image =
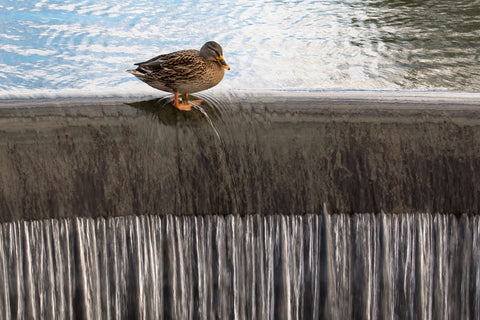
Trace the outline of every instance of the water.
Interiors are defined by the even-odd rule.
[[[480,206],[480,112],[478,95],[465,94],[438,96],[388,94],[364,97],[349,95],[339,98],[339,93],[253,94],[198,96],[204,100],[202,107],[208,116],[194,108],[191,112],[179,112],[172,105],[172,96],[142,101],[119,99],[103,99],[3,101],[0,105],[0,208],[2,221],[27,219],[147,214],[163,215],[228,214],[304,214],[321,212],[324,202],[333,212],[348,213],[385,211],[391,213],[422,212],[465,213],[478,214]]]
[[[147,59],[158,54],[186,48],[199,48],[206,40],[215,40],[223,45],[227,61],[232,68],[216,90],[245,89],[280,89],[301,90],[324,89],[364,89],[480,91],[480,36],[480,2],[471,0],[455,1],[354,1],[238,1],[234,4],[228,1],[171,1],[167,2],[109,1],[15,1],[1,0],[0,5],[1,14],[0,35],[0,97],[60,95],[91,95],[95,96],[152,93],[156,92],[125,72],[133,63]]]
[[[63,318],[108,319],[112,318],[179,319],[415,319],[477,319],[480,315],[480,237],[479,216],[428,215],[422,214],[394,215],[388,214],[324,215],[224,216],[153,216],[102,218],[80,218],[6,223],[0,224],[0,307],[5,318]]]
[[[192,107],[198,110],[204,115],[210,126],[219,140],[221,141],[220,135],[219,135],[218,131],[214,125],[210,117],[206,111],[200,106],[202,105],[193,104],[192,102]]]
[[[0,319],[104,318],[301,319],[480,319],[480,172],[480,51],[480,1],[245,1],[70,1],[0,1]],[[209,39],[221,43],[231,69],[216,88],[197,95],[206,102],[188,113],[176,111],[171,104],[172,96],[163,96],[124,71],[157,54],[188,48],[198,48]]]

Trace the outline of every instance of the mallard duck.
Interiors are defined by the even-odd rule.
[[[192,103],[188,99],[188,94],[205,90],[217,85],[222,79],[224,75],[224,69],[230,70],[230,68],[224,60],[222,47],[216,41],[208,41],[201,47],[200,51],[194,49],[178,51],[166,54],[162,54],[144,62],[136,63],[138,68],[127,71],[152,87],[164,91],[174,93],[174,104],[177,109],[185,111],[191,110]],[[179,102],[179,94],[184,94],[186,101]],[[196,104],[201,103],[201,100],[191,101]]]

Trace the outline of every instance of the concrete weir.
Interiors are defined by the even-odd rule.
[[[330,212],[352,213],[385,211],[391,213],[411,212],[478,213],[480,208],[480,104],[476,98],[451,98],[447,95],[359,93],[339,93],[267,93],[238,93],[216,97],[203,96],[202,111],[178,112],[171,105],[171,98],[85,99],[4,100],[0,102],[0,207],[2,221],[58,217],[130,215],[135,214],[300,214],[321,212],[325,203]]]

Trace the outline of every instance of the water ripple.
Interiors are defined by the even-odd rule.
[[[32,3],[5,1],[0,6],[4,23],[0,25],[0,95],[23,88],[27,90],[86,90],[98,93],[121,87],[131,92],[142,90],[155,92],[124,72],[134,63],[164,52],[187,48],[198,48],[207,40],[214,39],[223,45],[226,58],[232,68],[219,86],[223,89],[250,89],[254,88],[297,89],[439,89],[476,91],[480,90],[480,38],[478,32],[480,25],[480,3],[466,0],[454,4],[449,1],[412,3],[401,1],[365,1],[351,0],[342,2],[306,1],[286,1],[264,2],[243,0],[234,4],[224,1],[205,3],[187,1],[162,3],[98,1],[92,0],[59,2],[48,0]]]

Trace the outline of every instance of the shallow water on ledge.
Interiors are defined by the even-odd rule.
[[[321,212],[325,203],[332,212],[348,213],[385,211],[391,213],[419,212],[480,213],[480,108],[476,96],[455,97],[423,94],[408,97],[368,94],[362,97],[346,96],[323,96],[317,93],[277,93],[265,95],[255,93],[213,97],[199,95],[206,101],[201,106],[209,116],[211,124],[200,111],[180,112],[173,108],[170,96],[151,100],[97,99],[25,101],[3,101],[0,108],[0,181],[0,203],[3,221],[26,219],[144,214],[301,214]]]
[[[136,216],[105,218],[80,218],[0,223],[0,309],[5,318],[75,318],[220,319],[451,319],[477,319],[480,315],[480,216],[433,214],[382,214],[332,215],[323,213],[319,215],[183,216]]]

